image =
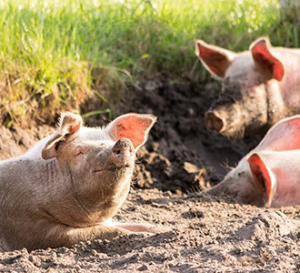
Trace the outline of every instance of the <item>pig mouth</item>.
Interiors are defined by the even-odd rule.
[[[226,137],[235,141],[239,141],[239,140],[243,139],[243,138],[245,134],[245,129],[242,125],[241,127],[234,129],[231,128],[225,131],[221,132],[222,135]]]
[[[110,167],[99,169],[94,170],[93,173],[109,172],[114,172],[121,171],[125,169],[131,168],[131,165],[130,164],[126,164],[124,165],[119,167],[117,166]]]

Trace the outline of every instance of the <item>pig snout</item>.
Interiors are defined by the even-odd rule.
[[[207,111],[205,115],[205,121],[206,125],[209,130],[214,131],[220,132],[224,129],[225,125],[225,120],[218,115],[215,111]]]
[[[111,160],[116,164],[116,166],[120,167],[124,166],[129,165],[132,163],[133,163],[135,153],[134,152],[134,148],[132,143],[129,139],[125,138],[120,138],[115,144],[111,150],[110,155]]]

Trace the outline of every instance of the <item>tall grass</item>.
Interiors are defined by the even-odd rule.
[[[137,78],[162,73],[176,80],[191,78],[195,80],[205,79],[205,74],[196,72],[201,70],[194,52],[193,40],[200,37],[208,42],[234,50],[246,50],[251,42],[260,35],[269,35],[272,43],[276,45],[298,47],[299,26],[288,22],[282,22],[280,18],[278,0],[225,0],[221,1],[213,0],[208,1],[204,0],[88,0],[5,0],[0,2],[0,113],[3,123],[8,125],[12,122],[22,121],[24,117],[46,120],[57,112],[68,109],[79,109],[79,105],[96,94],[100,100],[107,100],[105,107],[111,107],[126,86],[126,82],[134,83]]]

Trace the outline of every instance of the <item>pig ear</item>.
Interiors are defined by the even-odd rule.
[[[82,126],[82,118],[78,115],[76,115],[72,113],[63,113],[61,116],[59,125],[57,133],[47,142],[43,150],[42,151],[42,158],[45,159],[50,159],[57,156],[59,152],[59,148],[61,143],[69,140],[73,138],[78,132]]]
[[[284,151],[291,150],[300,149],[300,115],[296,115],[282,120],[276,123],[268,132],[260,143],[254,150],[260,151],[264,150],[273,151]]]
[[[249,166],[253,177],[256,189],[262,193],[265,197],[265,203],[267,206],[271,206],[272,201],[274,193],[273,187],[274,183],[274,178],[273,180],[272,175],[263,161],[257,153],[253,153],[248,159]]]
[[[257,67],[261,70],[269,75],[273,78],[279,81],[281,81],[285,73],[283,65],[276,57],[274,57],[270,51],[271,45],[268,38],[266,37],[261,37],[252,43],[250,47],[253,59]]]
[[[128,114],[120,116],[109,124],[105,129],[113,140],[116,141],[122,138],[126,138],[130,139],[133,145],[136,150],[147,140],[148,134],[150,130],[154,124],[157,118],[153,115],[141,114],[137,114],[131,113],[133,114]]]
[[[195,52],[204,66],[215,78],[220,80],[221,79],[225,76],[225,73],[227,69],[231,63],[236,54],[236,53],[230,51],[213,45],[210,45],[206,43],[202,40],[195,40]]]

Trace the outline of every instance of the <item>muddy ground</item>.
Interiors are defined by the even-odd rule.
[[[70,248],[36,250],[29,253],[26,249],[10,252],[0,253],[0,272],[180,272],[300,272],[300,207],[290,207],[279,209],[258,208],[248,205],[242,205],[225,197],[210,197],[200,191],[219,182],[228,170],[228,166],[234,166],[243,155],[257,144],[258,140],[253,137],[247,137],[244,141],[234,142],[206,130],[203,119],[204,112],[208,109],[211,102],[217,95],[217,88],[213,83],[202,86],[193,83],[175,84],[162,80],[148,80],[138,83],[138,88],[132,89],[126,93],[117,110],[119,115],[128,112],[151,113],[158,116],[158,121],[151,132],[148,142],[139,151],[133,186],[126,202],[114,219],[123,222],[146,222],[170,227],[171,231],[151,236],[142,234],[121,237],[111,241],[101,241],[83,242]],[[41,138],[53,131],[53,127],[46,126],[9,130],[5,128],[0,128],[0,158],[3,159],[20,154]],[[93,116],[85,122],[91,126],[106,124],[108,116]]]

